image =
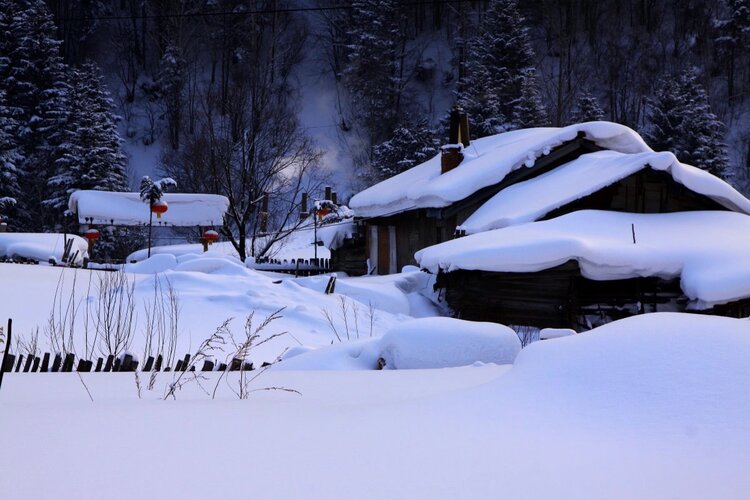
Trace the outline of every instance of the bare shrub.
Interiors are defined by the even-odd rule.
[[[135,280],[131,280],[123,270],[112,272],[104,272],[98,274],[97,293],[98,299],[94,322],[96,334],[100,345],[100,351],[105,355],[112,355],[116,357],[129,349],[133,338],[135,319],[135,307],[136,303],[134,298]]]

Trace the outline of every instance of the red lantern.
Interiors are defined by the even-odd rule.
[[[219,237],[219,233],[214,230],[206,230],[203,235],[203,239],[210,244],[214,243],[214,242],[218,241]]]
[[[168,205],[164,200],[160,200],[156,202],[151,206],[151,211],[157,215],[157,218],[161,218],[162,214],[168,211]]]
[[[95,242],[96,240],[100,238],[100,232],[96,229],[91,228],[93,229],[89,229],[84,233],[84,237],[91,243]]]

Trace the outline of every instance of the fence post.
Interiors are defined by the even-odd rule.
[[[0,388],[2,385],[2,380],[8,360],[11,343],[12,319],[9,319],[8,321],[6,337],[6,342],[2,359],[2,362],[0,362]]]

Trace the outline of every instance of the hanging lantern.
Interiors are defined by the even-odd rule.
[[[168,205],[164,200],[160,200],[156,202],[151,206],[151,211],[157,215],[157,218],[161,218],[162,214],[168,211]]]
[[[91,243],[95,242],[96,240],[100,238],[100,232],[96,229],[91,229],[85,230],[84,237]]]
[[[202,239],[203,238],[209,244],[211,244],[219,240],[219,233],[214,230],[208,230],[203,233]]]

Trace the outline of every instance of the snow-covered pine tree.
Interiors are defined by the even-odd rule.
[[[603,120],[605,116],[603,109],[601,108],[595,95],[587,90],[585,90],[576,97],[575,105],[575,109],[570,119],[571,124]]]
[[[469,114],[472,125],[472,135],[476,137],[487,136],[515,128],[518,121],[537,124],[547,123],[545,114],[533,114],[543,110],[533,98],[529,101],[530,96],[538,96],[536,81],[532,76],[534,69],[534,55],[525,22],[518,9],[516,0],[493,0],[476,31],[476,35],[468,40],[465,67],[465,76],[458,82],[457,103]],[[520,105],[525,108],[516,110]]]
[[[549,124],[546,110],[539,91],[536,78],[535,69],[528,68],[522,72],[521,81],[520,95],[513,104],[512,128],[517,129],[545,126]]]
[[[21,192],[18,180],[18,172],[16,166],[20,158],[17,152],[17,145],[14,136],[18,129],[18,125],[14,118],[10,107],[7,103],[4,91],[0,88],[0,200],[14,200],[13,204],[9,202],[3,203],[3,215],[9,218],[7,223],[12,230],[17,230],[18,227],[14,219],[17,200],[21,198]]]
[[[158,80],[166,113],[168,134],[171,147],[175,150],[179,148],[181,130],[183,98],[183,89],[185,85],[185,61],[179,47],[171,44],[166,48],[160,63],[160,70]]]
[[[6,0],[8,8],[15,10],[7,30],[3,46],[7,60],[2,71],[6,100],[14,106],[13,114],[18,126],[15,136],[17,140],[19,159],[16,165],[23,197],[19,199],[17,225],[27,230],[41,230],[46,224],[42,201],[47,198],[47,180],[53,173],[53,169],[63,138],[67,116],[67,87],[65,81],[65,67],[59,54],[59,42],[53,38],[56,31],[51,15],[42,0],[19,3]]]
[[[725,18],[716,20],[714,26],[718,33],[714,41],[719,55],[719,59],[727,65],[727,95],[730,100],[739,98],[735,89],[735,82],[737,71],[738,54],[743,62],[747,58],[742,52],[750,42],[750,0],[726,0],[727,14]]]
[[[728,158],[725,144],[723,140],[724,125],[711,110],[706,92],[698,80],[698,75],[696,69],[689,69],[676,76],[668,76],[661,81],[656,90],[654,98],[649,101],[649,124],[644,137],[651,147],[658,151],[672,151],[680,161],[706,170],[720,177],[727,177]]]
[[[438,153],[440,142],[424,118],[414,123],[403,123],[397,127],[390,139],[375,146],[373,154],[373,170],[382,178],[387,178],[402,172],[429,159]]]
[[[126,191],[128,187],[126,170],[127,160],[121,149],[121,140],[117,131],[116,118],[113,112],[114,104],[104,85],[99,69],[94,63],[90,62],[69,71],[70,93],[70,108],[65,130],[64,140],[60,147],[59,157],[55,163],[55,174],[49,180],[50,195],[44,202],[52,211],[51,219],[58,228],[63,222],[63,215],[67,209],[70,193],[80,190]]]
[[[401,15],[398,0],[355,0],[352,4],[347,49],[348,63],[344,71],[344,82],[352,97],[355,116],[359,116],[368,135],[370,144],[374,145],[388,139],[395,127],[400,104],[399,99],[402,86],[399,62],[404,49],[405,34],[401,28]]]
[[[172,187],[176,187],[176,181],[169,177],[164,178],[154,182],[149,176],[143,176],[140,185],[140,197],[143,202],[151,205],[159,201],[167,189]]]

